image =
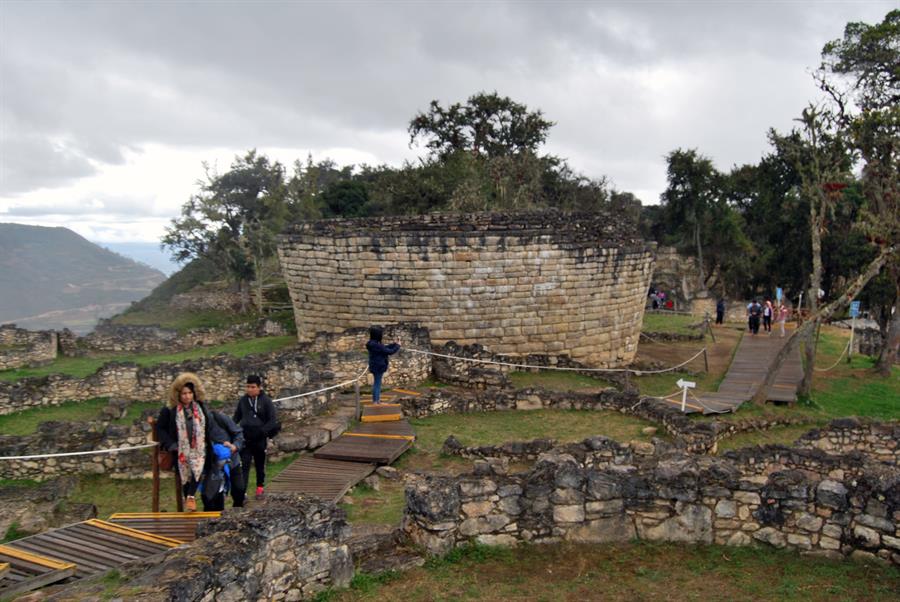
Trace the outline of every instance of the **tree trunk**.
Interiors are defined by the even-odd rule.
[[[844,293],[825,306],[795,330],[787,340],[784,346],[770,361],[766,378],[753,397],[752,402],[758,404],[764,404],[767,400],[768,391],[774,382],[777,375],[778,369],[785,359],[796,347],[802,337],[807,336],[810,332],[814,333],[814,326],[819,322],[824,322],[835,313],[849,304],[850,300],[857,296],[869,281],[876,276],[881,268],[893,254],[898,252],[898,245],[882,249],[878,256],[867,266],[866,270],[855,279]],[[815,367],[811,365],[807,367],[811,372]]]
[[[811,325],[805,336],[804,345],[804,366],[803,377],[799,386],[797,394],[801,397],[809,397],[811,391],[818,338],[817,334],[820,324],[817,320],[811,320],[806,323]]]
[[[699,219],[695,225],[695,242],[697,250],[698,266],[698,287],[702,289],[705,283],[704,267],[700,234],[700,226]]]
[[[877,372],[884,377],[890,376],[900,347],[900,288],[899,286],[893,307],[893,314],[888,323],[888,329],[883,338],[883,344],[876,367]]]
[[[260,266],[261,262],[257,257],[254,257],[254,269],[256,281],[256,305],[258,315],[263,315],[263,280],[262,271]]]

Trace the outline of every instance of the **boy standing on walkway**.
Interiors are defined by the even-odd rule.
[[[276,411],[272,399],[262,390],[260,375],[249,375],[246,381],[246,394],[239,399],[233,418],[236,423],[243,429],[245,444],[241,452],[241,463],[243,467],[243,481],[244,487],[248,487],[250,466],[252,458],[255,468],[256,474],[256,488],[255,499],[262,499],[264,494],[267,439],[275,432],[277,423]]]
[[[389,363],[388,356],[396,353],[401,348],[397,342],[386,345],[382,344],[383,334],[383,329],[379,326],[372,326],[369,330],[370,339],[366,345],[369,357],[368,368],[373,376],[372,398],[374,404],[379,404],[382,385],[383,374],[387,371]]]

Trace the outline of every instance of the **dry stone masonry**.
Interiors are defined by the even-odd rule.
[[[620,221],[611,216],[555,213],[486,214],[463,216],[444,214],[359,220],[329,220],[300,224],[281,239],[278,255],[290,291],[300,340],[308,340],[316,331],[335,331],[382,322],[417,322],[430,329],[432,342],[482,343],[493,352],[511,355],[566,355],[589,366],[619,366],[631,362],[636,351],[655,245],[640,240],[633,231],[622,231]]]
[[[237,399],[242,392],[246,376],[252,373],[261,374],[268,392],[274,397],[290,396],[355,378],[367,365],[363,330],[354,330],[347,333],[329,333],[315,337],[313,343],[283,351],[237,358],[224,355],[176,363],[167,363],[144,367],[129,363],[107,363],[95,373],[83,379],[61,374],[22,379],[17,382],[0,382],[0,415],[32,408],[103,397],[125,398],[131,401],[160,401],[168,398],[168,388],[177,374],[186,371],[196,372],[203,381],[210,399],[225,400]],[[393,358],[385,383],[392,386],[410,385],[426,379],[432,370],[429,356],[401,353]],[[326,394],[284,401],[278,406],[298,420],[319,412],[327,399]],[[387,334],[412,346],[428,349],[430,345],[427,330],[407,324],[388,327]]]
[[[587,543],[622,542],[637,538],[646,540],[746,545],[757,542],[833,557],[848,555],[900,563],[900,475],[896,466],[874,465],[832,457],[819,450],[807,450],[798,457],[819,456],[819,463],[792,464],[791,454],[781,454],[775,463],[766,449],[749,450],[722,458],[683,454],[662,441],[650,446],[626,447],[604,437],[592,437],[580,443],[559,447],[541,455],[531,471],[508,475],[503,462],[476,462],[474,473],[457,477],[431,476],[415,477],[407,484],[405,528],[412,540],[436,555],[473,540],[486,544],[512,545],[521,542],[549,543],[568,541]],[[857,475],[845,471],[845,465],[857,466]]]
[[[57,357],[58,347],[58,334],[54,331],[31,331],[24,329],[16,328],[14,324],[0,325],[0,370],[14,369],[27,366],[34,366],[53,361]]]

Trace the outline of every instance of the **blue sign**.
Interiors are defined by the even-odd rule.
[[[777,287],[776,290],[776,300],[780,303],[783,297],[783,290],[781,287]]]
[[[850,317],[855,318],[859,316],[860,312],[860,301],[852,301],[850,304]]]

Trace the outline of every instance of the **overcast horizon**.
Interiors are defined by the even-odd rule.
[[[665,154],[677,148],[697,148],[725,172],[735,165],[757,162],[768,150],[767,129],[785,130],[818,93],[810,76],[825,42],[841,37],[847,21],[880,22],[895,2],[715,2],[559,3],[459,2],[405,3],[28,2],[0,1],[0,221],[70,228],[91,240],[102,242],[155,242],[196,188],[205,160],[225,172],[235,155],[254,148],[289,167],[294,160],[331,158],[340,164],[400,164],[424,155],[424,149],[408,146],[407,122],[433,99],[449,105],[480,91],[498,91],[556,121],[542,150],[565,158],[576,170],[591,178],[607,177],[615,187],[653,204],[665,187]]]

